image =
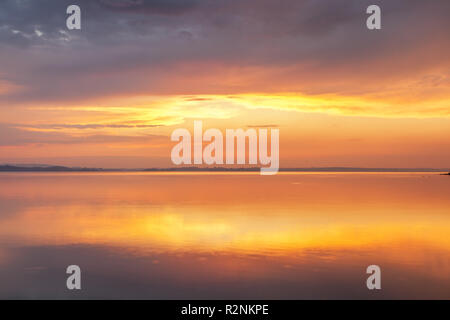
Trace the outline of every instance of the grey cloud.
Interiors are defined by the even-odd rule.
[[[376,1],[368,0],[195,0],[80,0],[75,2],[82,7],[82,31],[67,31],[70,41],[62,40],[61,28],[65,27],[65,8],[73,1],[29,0],[19,1],[7,0],[0,4],[0,60],[2,65],[1,76],[24,89],[18,92],[0,95],[0,106],[33,101],[72,101],[117,94],[202,93],[206,90],[213,92],[254,91],[254,85],[248,81],[241,88],[227,87],[221,82],[223,70],[253,67],[286,68],[275,76],[268,74],[257,78],[272,79],[274,91],[279,83],[291,91],[311,93],[340,93],[350,87],[341,88],[336,84],[335,77],[347,82],[356,74],[372,73],[373,79],[392,78],[431,69],[450,47],[448,38],[450,2],[446,0],[425,1],[421,0]],[[383,29],[376,34],[365,29],[365,8],[372,3],[381,4],[383,11]],[[206,66],[224,66],[222,70],[212,68],[209,72],[216,74],[217,84],[210,84],[207,89],[203,82],[197,86],[186,81],[176,84],[174,79],[181,76],[187,78],[208,73]],[[283,83],[295,77],[306,80],[297,89]],[[428,47],[426,61],[421,57],[423,49]],[[44,34],[40,37],[35,33],[36,27]],[[361,80],[355,82],[355,87],[359,87]],[[399,63],[392,63],[393,56]]]
[[[99,0],[100,4],[110,9],[114,9],[120,11],[139,13],[152,14],[182,14],[188,11],[195,9],[201,2],[201,0]]]

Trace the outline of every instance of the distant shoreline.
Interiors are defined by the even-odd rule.
[[[256,172],[260,170],[260,167],[237,168],[211,167],[190,167],[168,168],[155,168],[133,169],[114,169],[96,168],[76,167],[54,166],[36,166],[4,165],[0,165],[0,172]],[[425,172],[436,173],[449,172],[450,169],[420,168],[369,168],[347,167],[312,167],[308,168],[280,168],[279,172],[363,172],[378,172],[382,173],[399,172]],[[442,175],[449,175],[450,173],[446,173]]]

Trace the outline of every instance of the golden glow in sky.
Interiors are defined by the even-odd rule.
[[[210,6],[199,3],[189,10],[174,3],[162,12],[150,7],[142,16],[126,7],[114,8],[106,4],[100,9],[93,3],[85,9],[98,15],[86,29],[61,32],[51,18],[43,22],[35,5],[20,10],[33,10],[35,20],[21,23],[5,17],[0,37],[0,163],[46,163],[66,165],[128,168],[170,166],[170,133],[177,128],[191,127],[194,120],[202,120],[206,126],[224,129],[277,127],[280,131],[280,167],[337,166],[382,167],[425,167],[448,168],[450,161],[450,56],[448,1],[421,2],[405,5],[403,9],[390,2],[383,3],[383,29],[368,31],[365,25],[365,7],[363,3],[340,5],[330,0],[324,5],[288,0],[285,6],[274,8],[272,2],[264,0],[257,8],[245,1],[228,4],[216,3]],[[59,17],[56,8],[45,8],[46,16]],[[116,24],[118,17],[125,23]]]

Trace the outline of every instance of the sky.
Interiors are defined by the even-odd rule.
[[[365,0],[67,0],[1,0],[0,5],[0,163],[40,163],[79,166],[135,168],[171,166],[170,152],[175,143],[170,141],[170,134],[177,128],[192,129],[194,120],[203,120],[203,128],[275,128],[280,130],[280,167],[337,166],[427,168],[450,168],[450,36],[450,1],[400,0],[395,1]],[[382,30],[366,29],[366,8],[372,4],[380,5],[382,12]],[[71,3],[81,6],[82,30],[68,30],[66,9]]]

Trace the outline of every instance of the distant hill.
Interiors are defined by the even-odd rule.
[[[368,168],[346,167],[312,167],[310,168],[280,168],[278,172],[441,172],[448,171],[448,169],[420,168]],[[145,171],[150,172],[154,171],[193,172],[232,172],[234,171],[241,172],[239,171],[246,172],[261,171],[259,167],[244,167],[240,168],[222,167],[177,167],[175,168],[152,168],[140,170],[138,171]]]
[[[6,164],[4,165],[0,165],[0,172],[256,172],[261,169],[258,167],[243,167],[239,168],[233,167],[184,167],[162,168],[132,169],[114,169],[94,168],[72,167],[49,165],[16,165]],[[445,172],[450,170],[448,169],[418,168],[406,169],[408,168],[363,168],[341,167],[313,167],[311,168],[280,168],[279,172]]]
[[[29,166],[25,166],[5,165],[0,165],[0,172],[91,172],[104,171],[103,169],[87,168],[75,168],[60,166],[35,166],[37,167]]]

